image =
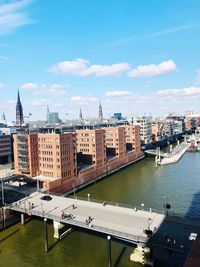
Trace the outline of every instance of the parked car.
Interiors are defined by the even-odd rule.
[[[45,195],[41,197],[41,200],[49,201],[53,199],[52,198],[50,195]]]

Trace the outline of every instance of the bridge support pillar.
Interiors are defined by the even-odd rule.
[[[23,213],[21,213],[21,225],[24,225],[25,223],[25,214]]]
[[[48,231],[47,218],[44,218],[44,227],[45,241],[45,252],[48,252]]]
[[[111,236],[107,236],[107,242],[108,256],[108,267],[112,267],[112,260],[111,245]]]
[[[61,230],[64,226],[65,225],[61,223],[56,221],[53,221],[54,233],[54,238],[59,239],[60,237],[60,228]]]
[[[134,262],[141,263],[143,265],[153,266],[154,262],[153,261],[150,257],[150,248],[146,247],[141,247],[143,246],[138,245],[133,251],[130,256],[130,260]]]

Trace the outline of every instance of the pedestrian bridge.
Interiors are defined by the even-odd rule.
[[[43,200],[45,193],[35,192],[29,196],[7,206],[8,209],[32,216],[46,218],[54,222],[54,231],[55,229],[55,225],[67,225],[71,227],[78,227],[89,231],[102,233],[127,242],[143,246],[147,244],[150,246],[159,246],[171,249],[175,251],[182,252],[189,248],[191,242],[188,238],[192,232],[197,231],[198,226],[188,222],[186,219],[173,216],[168,216],[154,212],[150,209],[149,211],[139,210],[133,207],[123,207],[116,204],[109,204],[105,202],[99,202],[91,201],[88,194],[88,200],[83,200],[75,198],[69,198],[61,196],[49,195],[51,200]]]
[[[158,151],[155,149],[148,149],[150,150],[145,150],[145,152],[146,154],[155,156],[158,155]],[[167,153],[163,153],[161,150],[159,153],[161,157],[167,157]]]

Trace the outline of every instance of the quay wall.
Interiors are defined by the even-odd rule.
[[[76,178],[66,179],[59,179],[55,181],[50,182],[48,181],[43,184],[43,187],[46,189],[56,193],[63,193],[65,192],[72,193],[76,190],[82,189],[83,188],[99,180],[104,178],[109,175],[145,157],[143,152],[141,151],[137,153],[137,154],[132,151],[123,156],[124,157],[120,159],[116,157],[107,161],[104,165],[99,166],[97,165],[93,165],[78,172],[78,174]]]
[[[187,150],[189,146],[188,144],[183,143],[177,148],[175,148],[169,156],[170,157],[166,157],[161,160],[160,165],[164,165],[176,163],[185,153]],[[176,150],[178,151],[175,151]]]

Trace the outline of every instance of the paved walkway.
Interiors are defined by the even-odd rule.
[[[183,251],[190,249],[192,242],[187,240],[191,232],[197,231],[198,227],[191,225],[186,225],[184,224],[171,219],[162,214],[129,208],[120,207],[103,203],[99,203],[51,195],[52,199],[49,201],[40,199],[45,195],[42,193],[37,193],[30,194],[30,196],[12,204],[11,209],[21,212],[40,217],[45,217],[60,222],[88,229],[92,231],[102,232],[133,243],[153,243],[161,246]],[[145,229],[150,229],[154,234],[149,238],[144,232]]]

